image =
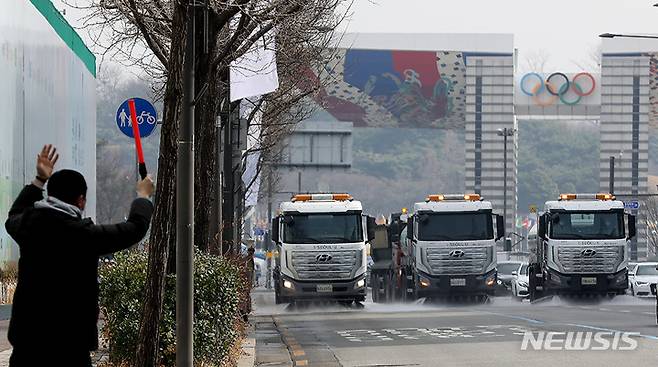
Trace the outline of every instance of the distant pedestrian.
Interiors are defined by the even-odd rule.
[[[254,281],[255,267],[254,255],[255,251],[254,247],[249,247],[247,253],[247,255],[245,259],[245,264],[247,271],[247,275],[251,284],[253,285]]]
[[[247,254],[243,257],[245,276],[245,282],[247,286],[247,291],[241,305],[241,309],[244,321],[248,321],[248,315],[252,312],[251,299],[251,290],[253,286],[255,265],[254,261],[254,257],[255,249],[252,247],[248,247]]]
[[[36,366],[91,366],[90,352],[98,348],[98,262],[99,256],[128,248],[141,240],[147,232],[154,206],[148,199],[154,191],[153,182],[149,177],[137,183],[138,199],[133,201],[127,221],[110,225],[95,225],[90,218],[82,218],[86,203],[87,185],[83,176],[74,170],[61,170],[53,173],[58,156],[54,147],[46,145],[37,157],[37,177],[23,189],[11,208],[5,225],[8,232],[19,245],[20,251],[17,288],[15,294],[8,334],[8,338],[13,347],[9,367]],[[48,196],[44,198],[43,191],[46,182]]]

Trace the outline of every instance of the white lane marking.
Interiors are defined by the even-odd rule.
[[[381,342],[399,340],[418,340],[437,339],[441,340],[458,339],[466,339],[482,337],[491,338],[512,337],[516,338],[523,335],[529,329],[516,325],[492,325],[487,327],[483,326],[422,328],[407,328],[393,329],[371,330],[344,330],[335,333],[351,342]]]

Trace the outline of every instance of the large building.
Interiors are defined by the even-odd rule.
[[[70,168],[83,172],[88,182],[86,215],[95,217],[96,161],[96,102],[95,57],[86,47],[78,35],[48,0],[4,0],[0,6],[0,98],[0,109],[3,115],[0,119],[0,210],[0,223],[4,223],[11,203],[23,186],[32,180],[35,173],[35,157],[44,144],[52,143],[56,145],[60,154],[58,168]],[[18,259],[18,249],[1,225],[0,230],[0,267]]]
[[[644,39],[605,39],[603,43],[601,68],[602,80],[600,179],[602,188],[607,187],[610,175],[610,157],[615,157],[614,180],[615,192],[623,201],[643,201],[636,195],[648,193],[649,139],[650,128],[654,131],[658,124],[658,40]],[[647,251],[647,238],[645,218],[641,207],[631,206],[630,210],[639,216],[638,236],[631,244],[631,257],[640,259],[658,254]]]

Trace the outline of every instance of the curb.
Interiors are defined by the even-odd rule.
[[[256,344],[254,325],[249,324],[247,335],[242,342],[241,350],[241,355],[237,362],[237,367],[253,367],[255,364],[255,360],[256,350],[255,352]],[[0,367],[4,367],[1,365],[0,363]]]

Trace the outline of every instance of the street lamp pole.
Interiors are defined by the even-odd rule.
[[[497,129],[497,136],[503,136],[504,140],[504,147],[503,168],[504,174],[503,181],[504,179],[503,186],[504,191],[503,196],[503,215],[506,228],[507,226],[507,166],[507,145],[508,137],[513,136],[515,132],[515,129],[508,128]]]
[[[642,35],[624,34],[604,33],[599,35],[600,38],[630,38],[651,39],[658,39],[658,36],[650,35]]]
[[[194,132],[195,68],[194,64],[195,56],[195,5],[191,0],[187,5],[186,47],[183,68],[183,109],[177,144],[178,153],[177,166],[176,199],[176,219],[177,223],[176,244],[176,367],[193,367],[193,305],[194,285],[193,281],[194,209]]]
[[[610,194],[614,194],[614,187],[615,167],[615,157],[610,155],[609,160],[609,192]]]

